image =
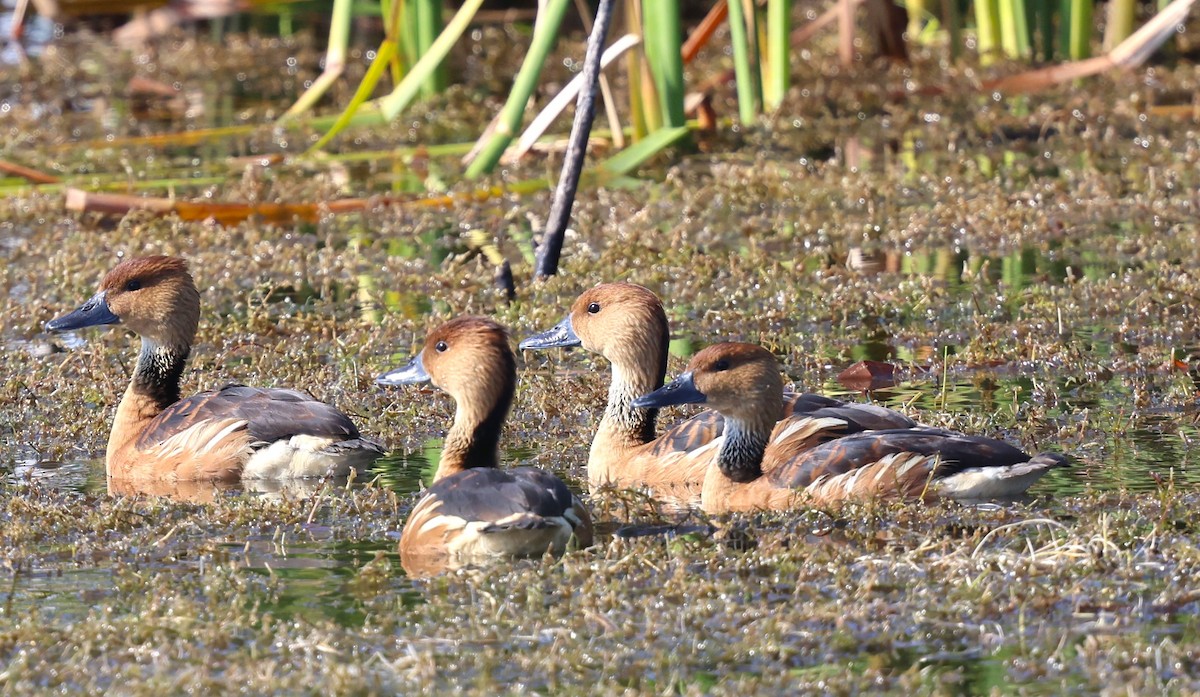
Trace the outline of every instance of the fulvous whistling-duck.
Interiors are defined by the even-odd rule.
[[[756,344],[724,343],[707,347],[692,358],[685,373],[666,386],[634,401],[635,406],[653,408],[686,403],[705,403],[723,415],[727,423],[723,437],[688,455],[708,467],[702,491],[702,507],[711,514],[734,510],[782,509],[804,500],[819,504],[848,499],[901,498],[980,500],[1018,496],[1050,468],[1067,464],[1064,455],[1045,453],[1033,457],[1002,441],[927,427],[860,432],[813,447],[806,445],[812,431],[823,427],[821,414],[778,420],[776,406],[784,389],[778,363],[772,354]]]
[[[625,282],[601,284],[579,295],[565,319],[551,329],[523,340],[521,349],[579,346],[608,358],[612,365],[612,379],[606,408],[588,456],[589,485],[645,486],[676,495],[685,492],[698,493],[705,476],[705,462],[686,455],[721,435],[724,423],[716,412],[705,411],[673,427],[656,438],[657,409],[638,409],[632,404],[635,399],[662,386],[667,368],[669,332],[666,314],[658,297],[645,287]],[[812,432],[808,442],[813,445],[835,437],[868,429],[915,427],[914,421],[895,411],[868,404],[852,404],[814,394],[789,393],[781,396],[774,419],[826,410],[825,416],[842,419],[825,418],[823,428]]]
[[[75,311],[46,323],[50,331],[68,331],[96,325],[123,324],[141,337],[141,350],[130,383],[118,407],[106,450],[106,471],[110,479],[195,481],[292,478],[347,474],[352,469],[364,467],[384,453],[380,445],[362,437],[355,425],[344,413],[299,391],[284,389],[262,389],[233,384],[180,400],[180,381],[199,324],[200,298],[184,259],[164,256],[149,256],[123,261],[105,275],[96,294]]]
[[[406,365],[377,378],[379,385],[398,385],[430,382],[451,395],[457,404],[454,422],[446,436],[442,455],[432,484],[410,514],[402,532],[400,549],[406,568],[427,568],[427,564],[409,562],[422,557],[483,558],[491,556],[528,556],[563,552],[573,536],[581,548],[592,545],[592,524],[588,511],[555,474],[530,466],[499,470],[499,434],[512,402],[516,384],[516,362],[505,328],[492,320],[479,317],[463,317],[446,322],[428,335],[421,352]]]

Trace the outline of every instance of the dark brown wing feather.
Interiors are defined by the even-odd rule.
[[[163,441],[203,421],[232,419],[248,421],[248,433],[257,443],[269,443],[296,435],[309,435],[327,437],[339,440],[359,439],[359,431],[349,417],[333,407],[296,390],[273,388],[254,388],[231,383],[215,391],[201,393],[176,402],[157,416],[137,441],[137,448],[144,449]]]
[[[532,513],[542,518],[564,517],[574,504],[573,494],[558,477],[544,470],[528,467],[522,467],[509,470],[501,470],[490,468],[474,468],[441,479],[427,490],[426,496],[435,496],[443,502],[437,511],[437,515],[452,516],[470,522],[496,523],[519,513]],[[524,525],[538,525],[527,519]]]
[[[836,418],[845,423],[843,427],[824,431],[821,435],[821,441],[869,430],[896,429],[907,429],[919,425],[903,414],[877,405],[846,402],[825,396],[809,393],[785,393],[781,418],[789,416],[801,416],[815,418]],[[706,410],[668,429],[655,441],[650,453],[655,456],[661,456],[670,452],[695,450],[723,435],[724,419],[716,411]]]
[[[839,432],[844,435],[870,430],[899,429],[907,429],[919,426],[912,419],[894,410],[872,404],[848,402],[810,393],[789,393],[784,396],[785,409],[784,416],[794,415],[815,418],[836,418],[845,422],[847,426]]]
[[[705,410],[669,428],[658,438],[654,441],[649,451],[652,456],[659,457],[672,452],[685,452],[698,448],[720,436],[723,431],[724,421],[720,414],[711,410]]]
[[[924,427],[920,428],[871,431],[838,438],[806,451],[773,469],[767,476],[778,486],[802,489],[824,475],[836,476],[877,462],[886,456],[901,453],[912,453],[928,456],[937,455],[937,469],[932,475],[937,478],[949,476],[968,468],[1010,466],[1031,460],[1027,453],[1005,442],[993,439],[966,435],[942,429]]]
[[[590,547],[593,541],[592,521],[587,510],[555,475],[533,468],[521,468],[505,471],[489,468],[474,468],[445,477],[431,486],[409,516],[400,541],[401,561],[406,571],[413,576],[428,576],[458,566],[451,552],[458,537],[495,534],[503,538],[514,532],[559,528],[558,517],[571,524],[576,543],[580,547]],[[525,540],[523,550],[519,545],[509,548],[510,553],[521,555],[542,553],[547,550],[528,546],[533,540]]]

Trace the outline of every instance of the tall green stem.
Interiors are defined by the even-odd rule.
[[[664,126],[673,128],[685,125],[684,104],[683,66],[681,54],[682,43],[681,12],[678,0],[643,0],[642,6],[645,48],[650,70],[654,78],[664,119]]]
[[[764,86],[764,108],[769,111],[774,111],[784,99],[790,83],[790,44],[789,40],[791,0],[768,0],[767,9],[767,50],[769,77]]]
[[[736,87],[738,97],[739,119],[746,124],[754,123],[761,100],[757,73],[753,70],[753,62],[747,29],[746,19],[741,0],[728,0],[730,37],[733,50]]]
[[[1005,54],[1010,58],[1026,59],[1030,56],[1029,31],[1025,8],[1025,0],[999,0],[998,12],[1002,44]]]
[[[504,151],[518,132],[526,106],[538,84],[543,66],[557,39],[562,20],[571,0],[548,0],[537,18],[532,42],[513,85],[509,97],[501,111],[494,133],[468,167],[465,174],[468,179],[473,179],[491,171],[498,162]]]
[[[986,64],[994,60],[994,54],[1000,45],[1000,32],[998,12],[998,0],[975,0],[974,7],[975,12],[978,38],[978,50],[982,64]]]
[[[466,29],[484,0],[464,0],[458,11],[426,52],[416,63],[392,93],[378,100],[378,106],[385,119],[389,121],[399,114],[415,97],[428,74],[437,68]]]
[[[908,0],[906,5],[908,16],[908,25],[906,30],[910,41],[915,41],[922,31],[924,26],[924,21],[927,11],[926,4],[926,0]]]
[[[962,26],[961,15],[958,0],[942,0],[942,5],[945,23],[948,28],[951,60],[957,60],[961,53],[962,47]]]
[[[1063,0],[1060,20],[1063,37],[1062,42],[1071,60],[1081,60],[1090,57],[1090,43],[1093,7],[1092,0]]]
[[[1056,5],[1051,2],[1034,2],[1027,0],[1026,5],[1027,11],[1031,10],[1034,16],[1034,21],[1037,28],[1041,44],[1040,51],[1040,58],[1044,61],[1054,61],[1055,55],[1054,19]]]
[[[415,7],[415,31],[417,43],[416,47],[418,59],[428,51],[442,30],[442,5],[441,0],[408,0],[411,5]],[[446,79],[444,67],[439,63],[422,83],[422,94],[428,96],[439,93],[445,89]]]

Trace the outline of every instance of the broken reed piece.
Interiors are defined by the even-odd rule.
[[[351,198],[315,203],[281,203],[267,202],[245,203],[195,202],[159,197],[148,197],[125,194],[91,192],[69,187],[65,193],[65,205],[68,210],[121,216],[133,211],[147,211],[160,216],[173,214],[186,221],[212,220],[221,225],[233,225],[252,218],[269,223],[289,223],[295,220],[315,222],[325,215],[355,212],[393,205],[404,207],[433,208],[449,208],[458,203],[490,200],[503,196],[506,191],[497,187],[491,187],[464,193],[423,198],[414,198],[410,196],[377,196],[361,198]]]
[[[58,177],[6,161],[0,161],[0,172],[25,179],[35,184],[53,184],[61,181]]]

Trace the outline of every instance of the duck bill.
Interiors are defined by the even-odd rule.
[[[422,384],[431,381],[431,377],[423,365],[423,351],[402,367],[392,370],[377,377],[375,382],[380,385],[390,386]]]
[[[108,305],[105,291],[100,291],[78,308],[70,313],[47,322],[45,326],[48,331],[59,332],[75,330],[87,327],[120,323],[120,318],[113,313]]]
[[[670,383],[653,392],[638,398],[631,402],[633,406],[639,408],[657,408],[676,405],[696,403],[706,403],[707,396],[697,389],[692,373],[688,372],[681,375]]]
[[[531,336],[520,342],[519,346],[520,350],[531,350],[546,349],[558,347],[576,347],[581,345],[581,340],[575,332],[569,315],[552,328],[543,332]]]

